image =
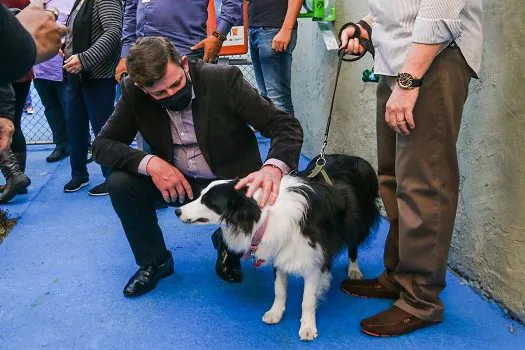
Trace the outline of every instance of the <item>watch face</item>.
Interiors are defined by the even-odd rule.
[[[397,80],[399,85],[403,88],[408,89],[413,87],[413,79],[414,79],[410,74],[406,73],[400,73],[398,76]]]

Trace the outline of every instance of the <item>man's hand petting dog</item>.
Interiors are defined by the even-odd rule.
[[[278,197],[280,184],[283,174],[279,168],[267,165],[269,166],[264,166],[258,171],[252,173],[239,181],[235,187],[238,191],[246,186],[250,186],[245,196],[252,198],[257,189],[262,188],[263,192],[261,197],[259,199],[259,207],[264,208],[268,202],[272,206]]]
[[[146,170],[155,185],[159,190],[167,203],[174,203],[178,200],[180,204],[184,203],[186,196],[192,200],[193,198],[193,193],[190,184],[179,170],[167,162],[158,157],[154,156],[148,161]]]

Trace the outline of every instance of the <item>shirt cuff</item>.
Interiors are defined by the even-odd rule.
[[[417,17],[413,29],[412,41],[416,43],[427,44],[438,44],[450,42],[460,37],[462,25],[461,20],[443,19],[428,19],[420,17]]]
[[[147,165],[151,158],[155,156],[153,155],[146,155],[141,161],[139,164],[138,168],[138,172],[143,175],[149,176],[149,174],[147,172]]]
[[[267,159],[263,166],[269,165],[274,166],[280,169],[283,175],[285,175],[289,173],[290,172],[290,168],[287,164],[280,160],[273,158]]]
[[[230,31],[232,27],[232,25],[227,21],[221,18],[219,18],[217,22],[216,29],[216,31],[226,36]]]

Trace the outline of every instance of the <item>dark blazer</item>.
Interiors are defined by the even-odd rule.
[[[192,106],[195,131],[200,149],[214,174],[220,178],[226,179],[244,176],[259,169],[262,165],[256,137],[248,124],[260,131],[262,135],[271,139],[271,143],[268,158],[275,158],[284,162],[292,169],[297,168],[303,137],[302,127],[295,118],[276,108],[273,104],[263,97],[244,79],[239,69],[233,66],[207,64],[200,60],[190,62],[190,73],[195,95]],[[129,147],[139,130],[155,154],[173,165],[173,147],[169,117],[166,111],[151,97],[135,86],[128,77],[121,81],[122,95],[113,114],[93,143],[93,155],[96,162],[103,166],[138,173],[139,163],[147,153]]]

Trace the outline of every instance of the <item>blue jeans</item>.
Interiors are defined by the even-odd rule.
[[[87,169],[87,155],[89,139],[89,124],[91,123],[94,135],[97,136],[111,115],[114,109],[115,91],[115,81],[113,78],[82,81],[76,76],[69,74],[67,85],[67,97],[68,101],[66,111],[66,119],[69,138],[71,171],[72,178],[78,178],[85,179],[90,178]],[[102,167],[102,172],[105,178],[110,169]]]
[[[291,94],[291,77],[292,53],[296,45],[297,37],[297,31],[293,29],[291,39],[286,52],[277,52],[272,49],[272,40],[281,28],[274,27],[257,27],[253,28],[249,28],[249,42],[251,58],[259,91],[261,95],[268,98],[280,109],[294,116],[294,111]]]
[[[33,81],[42,103],[45,109],[44,113],[53,135],[53,142],[57,148],[64,149],[68,149],[68,139],[65,116],[67,103],[67,96],[66,83],[37,78]]]

